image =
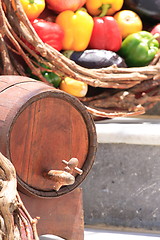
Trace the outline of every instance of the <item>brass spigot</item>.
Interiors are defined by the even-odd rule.
[[[56,191],[58,191],[61,187],[66,185],[70,185],[74,184],[75,180],[75,178],[72,174],[75,172],[81,175],[83,172],[82,170],[77,167],[79,162],[77,158],[72,158],[67,162],[66,160],[62,160],[62,162],[67,166],[64,168],[64,172],[63,170],[51,170],[44,174],[44,176],[53,181],[53,189]]]

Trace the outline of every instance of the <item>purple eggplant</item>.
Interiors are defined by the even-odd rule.
[[[112,65],[117,65],[117,67],[127,67],[127,66],[123,58],[118,55],[117,53],[110,51],[106,50],[92,49],[88,49],[84,51],[64,51],[64,53],[63,54],[69,58],[77,64],[83,67],[90,69],[96,69],[101,68],[108,67]]]

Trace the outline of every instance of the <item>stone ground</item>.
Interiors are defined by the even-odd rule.
[[[160,234],[154,234],[136,233],[123,232],[115,231],[103,230],[95,229],[85,228],[84,236],[84,240],[158,240],[158,239],[160,236]],[[40,237],[40,240],[61,240],[63,239],[52,235],[45,235]]]
[[[153,232],[160,231],[160,178],[159,174],[160,170],[160,117],[156,118],[124,118],[104,121],[96,124],[98,139],[98,147],[95,162],[89,174],[82,185],[83,191],[83,204],[84,208],[85,224],[91,226],[103,225],[116,227],[140,229],[149,230]]]

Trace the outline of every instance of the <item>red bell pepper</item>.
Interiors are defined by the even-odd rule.
[[[64,36],[64,32],[60,26],[56,23],[46,21],[42,19],[36,19],[32,21],[31,22],[31,23],[41,40],[45,43],[46,43],[54,48],[59,51],[62,50],[62,41]]]
[[[89,46],[89,48],[94,49],[101,49],[108,50],[116,52],[120,49],[122,42],[122,38],[119,27],[115,19],[111,16],[106,16],[102,17],[95,17],[93,18],[94,22],[94,25],[90,41]]]

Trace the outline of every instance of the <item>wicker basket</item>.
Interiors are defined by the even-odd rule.
[[[2,0],[0,5],[1,33],[0,37],[1,51],[1,60],[0,75],[26,75],[26,65],[31,69],[33,74],[37,76],[42,81],[48,83],[41,73],[42,67],[36,67],[33,59],[44,64],[57,74],[63,77],[68,76],[87,83],[96,94],[80,99],[84,104],[90,113],[96,118],[111,118],[121,116],[139,115],[144,113],[155,105],[160,99],[160,52],[158,52],[151,64],[149,66],[136,68],[118,68],[114,66],[98,69],[87,69],[79,66],[48,45],[42,42],[34,30],[23,10],[19,0]],[[26,39],[27,42],[34,47],[36,51],[31,50],[21,39]]]

